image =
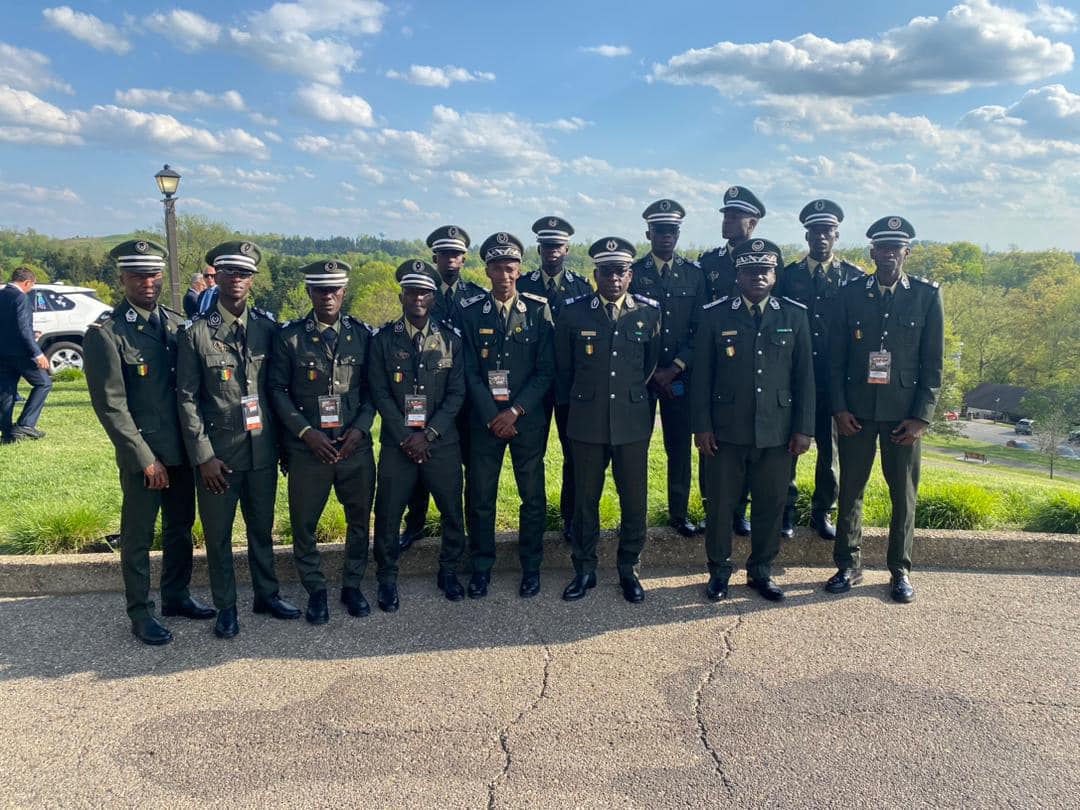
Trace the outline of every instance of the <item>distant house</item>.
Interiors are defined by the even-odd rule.
[[[967,414],[973,418],[989,418],[1004,421],[1015,422],[1027,415],[1021,405],[1023,398],[1028,394],[1028,389],[1024,387],[991,383],[982,383],[964,395],[964,403]]]

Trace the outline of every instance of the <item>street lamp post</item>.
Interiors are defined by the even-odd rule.
[[[165,213],[166,247],[167,247],[171,297],[171,305],[174,310],[181,311],[181,299],[175,213],[175,195],[181,178],[180,174],[171,169],[169,165],[165,164],[163,169],[154,176],[162,195]]]

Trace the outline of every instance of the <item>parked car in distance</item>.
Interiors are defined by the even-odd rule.
[[[957,421],[959,418],[959,414],[955,411],[947,411],[943,414],[946,421]]]
[[[94,323],[103,313],[111,310],[110,306],[99,299],[93,289],[73,286],[50,284],[38,284],[30,291],[29,296],[33,314],[33,327],[38,336],[38,343],[48,359],[50,375],[64,368],[83,369],[83,339],[90,324]]]
[[[1014,427],[1014,432],[1019,435],[1032,435],[1034,425],[1034,421],[1030,419],[1020,419]]]
[[[1068,443],[1073,444],[1080,444],[1080,428],[1077,428],[1070,431],[1067,439]]]

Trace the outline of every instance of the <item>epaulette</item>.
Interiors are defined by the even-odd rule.
[[[807,310],[808,308],[805,304],[793,299],[786,296],[778,296],[783,300],[804,310]]]
[[[707,310],[720,304],[727,302],[731,296],[724,296],[704,305],[703,306],[703,310]]]
[[[658,309],[660,308],[659,302],[656,300],[643,295],[634,293],[632,296],[635,300]]]
[[[581,275],[571,270],[567,269],[563,271],[567,277],[576,279],[584,281],[587,281],[584,276]]]
[[[581,301],[588,298],[591,298],[593,294],[591,293],[587,293],[569,298],[564,300],[564,305],[570,305]]]
[[[113,310],[106,310],[99,315],[98,317],[90,326],[100,327],[109,321],[112,317]]]
[[[465,308],[470,306],[482,300],[487,297],[487,292],[462,300],[459,305],[460,307]]]
[[[940,289],[940,284],[929,279],[924,277],[916,276],[909,276],[909,278],[931,287],[934,289]]]
[[[167,317],[174,317],[179,320],[184,320],[185,316],[179,312],[172,309],[159,304],[159,308],[164,311],[167,315]]]
[[[374,334],[373,327],[364,321],[352,315],[345,315],[344,317],[348,323],[354,324],[358,327],[363,329],[371,334]]]
[[[543,296],[528,292],[523,291],[519,291],[518,294],[523,297],[530,299],[538,303],[547,304],[548,302],[547,298]]]
[[[258,317],[264,318],[272,322],[276,322],[273,313],[253,306],[250,311]]]

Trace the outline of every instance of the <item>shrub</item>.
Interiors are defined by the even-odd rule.
[[[921,528],[970,530],[986,528],[994,524],[996,499],[992,493],[971,484],[949,483],[927,486],[920,491],[916,507],[915,524]]]
[[[1025,531],[1059,533],[1080,534],[1080,495],[1061,493],[1033,506],[1029,520],[1024,527]]]
[[[4,539],[5,544],[12,554],[42,554],[78,552],[86,545],[97,542],[109,534],[113,520],[110,515],[97,507],[87,506],[70,506],[39,509],[18,518],[13,528]]]
[[[76,382],[85,380],[85,372],[81,369],[66,367],[52,374],[52,382]]]

